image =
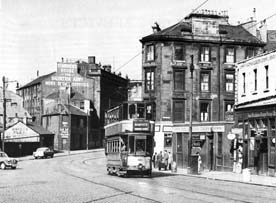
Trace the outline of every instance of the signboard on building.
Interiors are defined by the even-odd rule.
[[[48,86],[67,87],[71,86],[72,87],[89,87],[89,85],[87,79],[79,75],[77,69],[77,63],[57,63],[57,73],[53,75],[48,79],[50,80],[45,81],[45,85]]]
[[[60,133],[61,137],[64,138],[68,138],[69,136],[69,131],[68,122],[67,121],[63,121],[61,124]]]

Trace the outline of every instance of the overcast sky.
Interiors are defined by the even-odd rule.
[[[156,20],[162,29],[176,23],[182,19],[194,9],[206,0],[97,0],[3,0],[0,9],[0,77],[5,76],[12,80],[18,80],[22,85],[35,78],[38,70],[40,75],[46,74],[56,70],[56,63],[61,60],[61,57],[68,58],[76,58],[87,59],[87,56],[96,56],[96,62],[101,62],[102,65],[110,63],[113,67],[113,71],[118,70],[122,72],[123,76],[127,74],[132,79],[141,79],[141,55],[139,55],[126,65],[122,66],[141,51],[141,44],[139,41],[142,37],[152,33],[151,27]],[[253,8],[256,8],[256,12],[257,22],[276,13],[276,0],[265,0],[261,1],[253,0],[209,0],[199,9],[222,10],[228,10],[229,20],[230,24],[237,24],[238,21],[243,22],[253,16]],[[276,29],[276,16],[267,19],[268,29]]]

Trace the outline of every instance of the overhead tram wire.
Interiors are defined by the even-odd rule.
[[[249,27],[247,28],[249,29],[257,25],[262,22],[264,22],[270,18],[274,17],[275,15],[276,17],[276,13],[274,13],[274,14],[268,17],[267,17],[260,21],[256,23]]]
[[[129,63],[134,59],[141,54],[142,54],[142,51],[139,51],[138,54],[137,54],[131,58],[125,63],[115,70],[115,72],[119,70]]]
[[[198,6],[190,12],[187,16],[188,16],[196,11],[206,3],[210,0],[206,0]],[[186,17],[183,18],[173,26],[171,27],[169,31],[173,30],[177,25],[183,21]]]

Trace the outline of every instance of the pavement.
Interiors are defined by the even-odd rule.
[[[190,174],[187,169],[183,168],[179,168],[174,172],[168,170],[166,171],[162,170],[160,171],[154,167],[153,171],[171,174],[201,178],[209,179],[214,180],[231,182],[235,182],[247,184],[263,186],[272,187],[276,187],[276,177],[258,175],[254,175],[247,171],[247,173],[236,173],[232,172],[216,171],[203,171],[199,174],[195,175],[194,174]],[[89,153],[100,151],[104,151],[101,147],[100,149],[78,150],[70,151],[70,153],[66,151],[55,153],[54,157],[69,156],[80,154]],[[16,158],[20,161],[29,160],[35,159],[31,156],[32,155],[28,156]]]

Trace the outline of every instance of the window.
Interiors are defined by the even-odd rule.
[[[234,119],[234,114],[233,110],[234,106],[234,101],[225,101],[224,118],[226,121],[233,121]]]
[[[154,45],[147,45],[146,48],[146,62],[151,61],[155,60],[154,59],[155,52],[155,48]]]
[[[226,48],[225,51],[225,62],[228,63],[235,63],[235,49],[233,48]]]
[[[185,78],[185,70],[175,69],[173,74],[175,75],[173,75],[174,79],[174,90],[184,90]]]
[[[145,92],[154,91],[154,84],[155,72],[155,68],[146,68],[145,71]]]
[[[246,77],[245,73],[242,73],[243,81],[243,94],[247,93],[246,92]]]
[[[185,112],[184,106],[185,108],[184,100],[177,100],[173,101],[173,120],[176,122],[184,122],[185,117],[185,113],[184,110]]]
[[[256,50],[252,48],[247,48],[246,51],[245,58],[247,59],[252,57],[256,55]]]
[[[200,56],[201,63],[202,62],[210,62],[210,47],[206,47],[208,46],[204,47],[201,47]]]
[[[269,87],[269,79],[268,70],[269,66],[267,64],[265,67],[266,80],[265,78],[266,84],[266,89],[270,88]]]
[[[210,106],[209,102],[201,102],[200,105],[200,121],[210,121]]]
[[[257,69],[254,69],[254,91],[257,91]]]
[[[226,73],[225,77],[226,87],[226,92],[233,92],[234,90],[234,74],[232,73]]]
[[[185,61],[185,49],[183,45],[175,45],[175,51],[174,60]]]
[[[200,85],[201,91],[205,92],[209,91],[210,87],[210,73],[208,72],[201,72],[200,75]]]

